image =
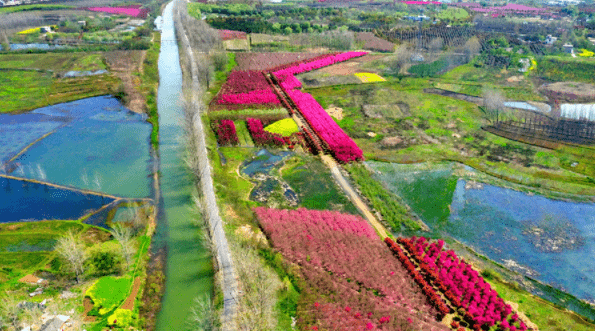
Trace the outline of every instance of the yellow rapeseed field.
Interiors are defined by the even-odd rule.
[[[355,73],[354,75],[364,83],[381,82],[386,81],[384,78],[374,73]]]

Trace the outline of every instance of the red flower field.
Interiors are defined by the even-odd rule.
[[[337,212],[300,209],[296,210],[279,210],[260,207],[254,209],[263,230],[276,250],[283,254],[286,260],[299,266],[299,273],[307,284],[307,297],[312,300],[301,300],[298,306],[298,326],[303,330],[447,330],[448,327],[435,321],[438,312],[429,305],[426,298],[412,281],[403,267],[392,255],[365,220],[358,216],[343,214]]]

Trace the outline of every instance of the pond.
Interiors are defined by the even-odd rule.
[[[0,124],[7,124],[2,126],[2,148],[0,148],[0,160],[7,161],[29,144],[35,142],[15,158],[0,168],[0,173],[7,173],[13,176],[45,181],[57,184],[102,192],[123,197],[149,197],[151,182],[150,174],[152,158],[150,154],[149,138],[152,126],[146,122],[144,115],[136,114],[122,106],[115,97],[101,96],[41,108],[24,114],[0,114]],[[36,142],[41,137],[45,137]]]
[[[375,172],[375,177],[385,184],[387,188],[402,197],[432,230],[432,236],[451,236],[491,259],[521,273],[567,292],[581,299],[593,302],[595,298],[595,204],[560,201],[496,186],[472,182],[458,178],[453,173],[453,165],[444,165],[429,169],[427,165],[404,165],[375,162],[366,162]]]
[[[273,170],[280,167],[285,159],[293,154],[293,152],[287,151],[281,151],[272,153],[266,149],[261,149],[255,153],[253,157],[243,162],[241,166],[241,173],[248,176],[252,181],[256,183],[256,187],[251,191],[250,196],[251,200],[265,203],[272,202],[273,195],[275,200],[282,199],[285,200],[276,202],[286,203],[290,206],[297,206],[299,199],[294,190],[279,176],[273,175]],[[275,196],[276,192],[282,192],[280,197]]]
[[[97,209],[114,201],[114,199],[97,195],[89,194],[85,194],[79,191],[59,188],[48,185],[13,179],[0,177],[0,223],[32,221],[49,220],[70,220],[78,219]]]

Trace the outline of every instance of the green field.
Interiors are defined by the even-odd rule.
[[[595,187],[591,178],[595,175],[595,163],[591,161],[585,148],[577,147],[564,147],[554,151],[506,139],[484,131],[480,128],[488,123],[482,110],[474,104],[447,97],[424,93],[422,89],[430,86],[429,80],[405,78],[398,83],[390,82],[364,86],[340,86],[311,89],[312,95],[323,105],[333,104],[343,109],[344,119],[337,122],[356,142],[364,152],[365,159],[403,163],[412,163],[428,161],[457,161],[471,166],[478,170],[505,180],[526,185],[545,194],[549,190],[565,193],[591,195],[595,194]],[[376,113],[380,118],[368,117],[362,110],[363,105],[374,105],[396,110],[392,112],[385,110]],[[570,169],[572,162],[576,162],[581,166]]]
[[[319,159],[310,155],[305,155],[299,154],[286,161],[286,164],[281,171],[282,177],[295,191],[300,199],[299,206],[309,209],[324,210],[335,210],[351,214],[359,215],[358,211],[344,193],[334,181],[330,171]]]
[[[246,122],[244,121],[234,121],[237,137],[238,135],[238,142],[239,146],[243,146],[254,147],[254,143],[247,128]]]
[[[14,70],[0,70],[0,111],[5,113],[17,111],[22,112],[49,105],[102,95],[115,93],[120,80],[113,76],[108,74],[75,78],[53,78],[51,74],[46,72]]]
[[[0,54],[0,68],[7,69],[31,69],[50,70],[55,72],[80,71],[84,71],[88,70],[93,71],[106,68],[102,54],[98,53],[76,52],[72,53],[50,53],[28,54]]]
[[[451,7],[441,11],[436,15],[440,20],[451,20],[449,21],[462,20],[468,18],[469,16],[468,12],[465,9],[461,8],[455,8]]]
[[[65,5],[52,5],[36,4],[34,5],[25,5],[5,7],[0,7],[0,14],[4,14],[9,13],[25,11],[38,11],[36,10],[43,11],[56,10],[73,9],[77,7]]]

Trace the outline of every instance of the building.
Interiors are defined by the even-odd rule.
[[[565,53],[572,54],[574,53],[573,45],[571,44],[564,44],[563,47]]]

